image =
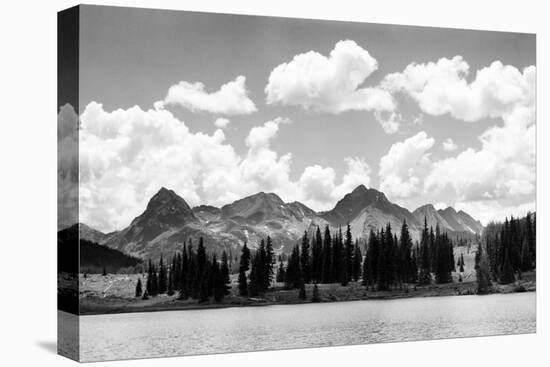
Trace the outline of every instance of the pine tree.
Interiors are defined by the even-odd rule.
[[[476,255],[476,259],[479,259],[476,270],[477,286],[477,294],[487,294],[490,290],[491,284],[489,271],[489,267],[486,256],[483,254],[483,250],[481,244],[480,244]]]
[[[356,241],[356,243],[354,247],[353,259],[352,272],[352,277],[355,282],[357,282],[361,277],[361,273],[362,255],[358,241]]]
[[[454,268],[454,256],[452,256],[452,245],[445,234],[441,234],[440,231],[439,225],[436,225],[436,228],[434,242],[434,248],[435,252],[434,257],[435,262],[434,265],[435,278],[437,283],[448,283],[452,281],[451,272],[453,266]]]
[[[249,280],[248,291],[249,296],[254,297],[258,296],[260,292],[261,288],[260,282],[261,274],[259,274],[259,268],[262,266],[258,263],[262,260],[258,257],[258,252],[251,258],[251,268],[249,276],[250,282]]]
[[[481,260],[481,243],[478,244],[478,249],[476,253],[474,258],[475,262],[475,264],[474,269],[477,270],[479,266],[479,264]]]
[[[162,255],[161,254],[159,265],[159,269],[158,282],[159,282],[158,286],[158,290],[159,294],[163,294],[166,293],[167,289],[167,272],[165,267],[164,264]]]
[[[436,251],[435,234],[432,226],[430,226],[429,237],[429,247],[428,245],[429,251],[430,271],[431,272],[435,273],[436,269],[436,265],[437,261],[436,256]]]
[[[272,240],[270,236],[267,236],[266,240],[265,259],[265,289],[267,290],[270,286],[273,280],[274,272],[273,268],[276,261],[273,246]]]
[[[413,249],[412,253],[409,270],[409,282],[412,283],[416,283],[418,280],[418,266],[417,251]]]
[[[246,241],[242,249],[240,261],[240,268],[244,270],[245,272],[249,270],[250,268],[251,253],[247,246],[247,245]]]
[[[308,238],[307,231],[305,231],[302,237],[301,246],[301,253],[300,264],[303,278],[305,283],[309,283],[311,278],[310,275],[311,274],[310,267],[310,243]]]
[[[505,254],[504,261],[501,267],[499,281],[500,284],[507,284],[511,283],[515,281],[515,276],[513,267],[510,258],[509,250],[505,248]]]
[[[152,283],[151,296],[156,297],[159,293],[159,286],[158,275],[155,268],[153,268],[152,279]]]
[[[214,301],[218,303],[222,302],[227,291],[226,286],[225,280],[217,260],[215,254],[212,260],[211,273],[213,281],[213,293]]]
[[[198,296],[199,302],[204,302],[208,301],[209,296],[208,281],[209,281],[208,277],[209,275],[207,269],[208,262],[204,245],[203,239],[204,238],[200,237],[196,255],[197,261],[195,284],[194,288],[198,290]]]
[[[333,267],[332,260],[332,252],[331,243],[332,243],[330,231],[328,225],[325,228],[324,238],[323,239],[322,262],[322,283],[330,283],[332,280]]]
[[[401,265],[401,279],[403,282],[410,283],[415,282],[416,275],[413,264],[413,260],[411,256],[412,246],[412,241],[406,220],[404,220],[401,229],[400,241]]]
[[[257,261],[251,263],[251,275],[253,271],[256,278],[255,279],[255,284],[258,293],[264,293],[269,286],[268,264],[267,255],[265,241],[262,239],[254,257]]]
[[[318,225],[316,231],[312,248],[312,279],[316,282],[322,282],[323,255],[323,249],[321,231]]]
[[[138,280],[135,291],[135,297],[141,297],[142,295],[142,283],[140,278],[138,278]]]
[[[532,266],[532,262],[527,238],[522,241],[521,252],[521,271],[526,271],[531,270]]]
[[[245,270],[241,268],[239,271],[238,283],[239,289],[239,294],[242,296],[247,296],[248,294],[248,287]]]
[[[230,294],[231,284],[229,267],[228,258],[226,251],[224,250],[222,254],[222,262],[220,270],[222,283],[223,283],[224,292],[224,296]]]
[[[246,273],[249,269],[250,265],[250,252],[247,246],[246,241],[241,251],[240,263],[239,268],[239,275],[238,279],[239,287],[239,294],[242,296],[248,296],[248,287]]]
[[[367,287],[369,286],[373,287],[378,279],[378,271],[379,243],[378,241],[380,236],[371,229],[370,231],[368,244],[365,258],[363,264],[363,279],[362,284]]]
[[[298,245],[295,245],[288,261],[287,267],[285,271],[285,288],[288,289],[298,288],[303,281],[300,265],[300,254]]]
[[[175,269],[173,268],[171,268],[168,274],[168,278],[167,295],[170,296],[174,295],[174,277]],[[174,263],[175,265],[175,262]]]
[[[285,278],[285,271],[284,266],[282,261],[280,261],[279,266],[276,277],[276,282],[280,283],[284,282]]]
[[[198,299],[200,291],[200,283],[197,278],[198,278],[197,263],[197,254],[193,248],[192,242],[190,239],[188,246],[188,253],[189,259],[187,289],[188,289],[189,297],[193,299]]]
[[[338,235],[337,233],[333,238],[332,253],[332,258],[333,272],[331,276],[332,282],[338,282],[342,280],[342,275],[344,271],[343,266],[343,252],[342,233],[340,228]]]
[[[348,221],[345,237],[344,248],[344,260],[345,272],[344,276],[346,283],[352,280],[353,276],[353,265],[354,245],[352,237],[351,228]]]
[[[533,269],[536,264],[535,258],[536,250],[535,224],[533,219],[533,224],[531,218],[531,214],[532,213],[528,212],[525,219],[525,227],[527,247],[526,253],[528,253],[530,258],[529,263],[530,263],[529,270]]]
[[[188,299],[190,295],[189,282],[189,261],[187,247],[185,241],[182,250],[181,260],[180,281],[179,296],[178,298],[182,300]]]
[[[171,287],[172,285],[172,294],[174,291],[174,289],[179,289],[179,283],[180,277],[179,273],[180,271],[180,267],[178,262],[178,258],[179,254],[178,253],[174,253],[171,263],[170,267],[170,271],[168,277],[169,284],[168,288],[170,288],[170,282],[172,282]]]
[[[152,291],[152,280],[153,266],[151,261],[149,258],[148,265],[147,275],[146,284],[146,290],[149,295]]]
[[[420,250],[420,270],[418,280],[418,285],[425,285],[430,284],[431,280],[430,269],[431,268],[430,261],[429,245],[430,241],[430,236],[428,230],[426,217],[425,216],[424,227],[421,237]]]
[[[382,244],[380,248],[380,252],[378,266],[378,290],[387,290],[391,287],[389,286],[394,283],[394,277],[393,277],[395,269],[394,266],[394,237],[391,230],[391,225],[388,223],[385,230],[380,233]]]

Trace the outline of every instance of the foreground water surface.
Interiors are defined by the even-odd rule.
[[[331,303],[253,307],[99,315],[80,317],[80,356],[82,361],[88,361],[245,351],[342,345],[507,334],[532,333],[536,331],[536,302],[535,293],[517,293],[504,295],[439,297],[362,301]]]

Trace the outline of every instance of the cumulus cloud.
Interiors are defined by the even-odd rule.
[[[423,188],[423,179],[431,168],[430,154],[428,151],[434,144],[435,140],[427,135],[423,130],[417,134],[401,142],[398,142],[392,145],[387,154],[380,159],[380,189],[391,197],[399,199],[408,198],[421,192]]]
[[[313,208],[320,209],[327,209],[338,200],[361,184],[368,186],[370,182],[371,169],[363,159],[356,157],[346,157],[344,161],[347,167],[346,172],[338,185],[336,182],[336,174],[333,168],[316,165],[306,167],[299,180],[298,184],[301,200],[307,205]]]
[[[462,57],[458,56],[451,59],[443,58],[437,61],[423,64],[410,64],[401,72],[387,75],[381,84],[383,88],[395,94],[402,93],[412,98],[418,105],[423,113],[436,116],[448,114],[457,119],[472,122],[488,118],[496,119],[496,124],[479,136],[480,148],[468,148],[449,158],[434,160],[424,151],[409,162],[412,171],[416,172],[419,167],[425,167],[425,173],[421,175],[405,173],[397,174],[390,169],[380,170],[381,180],[396,197],[412,197],[416,192],[424,194],[427,200],[444,192],[449,201],[466,208],[485,210],[484,216],[493,218],[508,211],[507,215],[527,208],[533,208],[536,178],[535,151],[535,115],[536,70],[534,66],[527,67],[521,71],[515,67],[497,61],[477,71],[472,81],[468,82],[470,67]],[[450,138],[443,142],[444,151],[454,151],[459,149]],[[396,146],[404,150],[407,140],[399,145],[394,144],[388,156]],[[387,160],[383,164],[389,167],[392,160]],[[401,178],[409,176],[409,181]]]
[[[510,218],[510,216],[519,217],[523,217],[529,212],[534,213],[536,205],[534,198],[526,202],[522,202],[514,199],[512,202],[503,202],[491,200],[464,202],[456,202],[455,206],[456,210],[462,210],[475,216],[475,219],[479,220],[485,225],[492,221],[503,221],[506,217]]]
[[[535,125],[526,127],[508,124],[502,127],[492,127],[480,136],[482,147],[478,150],[469,148],[452,157],[435,162],[433,169],[426,177],[425,185],[427,190],[442,190],[446,187],[451,187],[455,189],[460,201],[470,201],[492,199],[501,199],[511,196],[530,196],[535,194],[536,171],[535,166]]]
[[[264,125],[255,127],[252,128],[249,133],[245,140],[247,146],[252,149],[265,148],[269,147],[269,143],[272,138],[276,135],[279,129],[279,123],[288,124],[292,122],[288,119],[279,117],[271,121],[266,122]]]
[[[444,150],[449,152],[454,151],[458,148],[458,147],[454,141],[450,138],[447,138],[444,142],[443,140],[442,146]]]
[[[230,124],[230,120],[226,118],[219,118],[214,121],[214,124],[217,128],[224,129]]]
[[[181,81],[177,84],[170,87],[164,100],[155,102],[155,109],[162,109],[168,105],[178,105],[191,111],[201,111],[224,115],[246,115],[257,111],[256,107],[252,100],[248,97],[248,92],[246,88],[246,78],[243,76],[239,76],[234,80],[229,82],[221,86],[218,91],[208,92],[203,83],[197,82],[192,83],[185,81]]]
[[[272,70],[265,90],[267,103],[297,106],[307,110],[337,114],[345,111],[354,110],[375,111],[377,120],[381,123],[386,132],[391,133],[397,131],[399,121],[397,114],[392,113],[395,108],[395,103],[390,93],[383,89],[376,87],[361,87],[367,78],[378,69],[378,62],[364,49],[351,40],[338,41],[328,57],[314,51],[298,54],[291,61],[279,65]]]
[[[80,220],[100,230],[109,231],[127,226],[133,218],[142,212],[151,196],[163,186],[173,189],[191,205],[208,204],[219,206],[260,191],[275,192],[287,201],[300,200],[317,210],[326,209],[340,193],[361,183],[369,184],[369,171],[367,164],[357,158],[346,158],[345,162],[348,167],[339,184],[332,168],[328,168],[333,174],[329,181],[324,181],[330,188],[325,197],[318,195],[311,198],[305,182],[311,168],[306,168],[300,180],[290,180],[292,157],[290,153],[280,155],[271,148],[271,141],[276,138],[280,128],[290,123],[289,119],[279,118],[273,119],[251,129],[245,139],[247,150],[245,154],[239,155],[225,140],[224,132],[219,128],[211,135],[191,132],[183,121],[176,118],[170,111],[163,109],[144,110],[137,106],[131,108],[106,111],[101,104],[91,102],[81,115],[80,145]]]
[[[78,116],[72,105],[66,104],[61,106],[58,112],[58,127],[57,131],[58,141],[58,170],[57,175],[58,193],[57,197],[58,203],[58,230],[68,227],[78,221],[78,123]]]
[[[500,220],[509,215],[522,215],[535,208],[536,175],[535,164],[534,136],[535,129],[534,124],[525,130],[507,126],[490,128],[480,138],[482,145],[480,149],[467,148],[453,157],[436,160],[429,154],[434,145],[434,140],[422,132],[401,142],[393,144],[389,151],[380,161],[380,187],[390,198],[404,205],[414,202],[417,206],[429,202],[437,203],[438,207],[454,206],[457,210],[461,209],[473,215],[484,223],[496,219]],[[420,203],[417,198],[423,198]]]
[[[471,122],[489,117],[494,118],[506,118],[518,108],[526,108],[533,109],[535,102],[535,66],[530,66],[521,71],[514,66],[504,65],[499,61],[495,61],[489,66],[478,70],[473,81],[469,83],[467,79],[470,74],[470,65],[460,56],[456,56],[452,59],[442,58],[435,62],[408,65],[403,72],[393,73],[386,76],[381,84],[383,88],[393,93],[404,93],[417,102],[421,110],[428,114],[438,116],[447,113],[458,119]]]

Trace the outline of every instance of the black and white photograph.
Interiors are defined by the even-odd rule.
[[[58,13],[57,218],[59,354],[83,362],[396,342],[532,333],[537,331],[536,294],[537,264],[536,35],[524,33],[121,7],[82,5]]]

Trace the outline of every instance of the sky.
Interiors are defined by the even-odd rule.
[[[221,206],[258,191],[275,192],[285,201],[300,201],[316,210],[326,210],[361,183],[384,192],[390,200],[411,210],[427,203],[464,210],[484,222],[535,210],[536,167],[535,162],[535,35],[329,21],[90,6],[81,9],[79,112],[63,102],[59,111],[60,121],[70,120],[71,113],[79,116],[80,221],[105,232],[123,228],[144,210],[148,200],[163,186],[174,190],[192,206],[202,204]]]

